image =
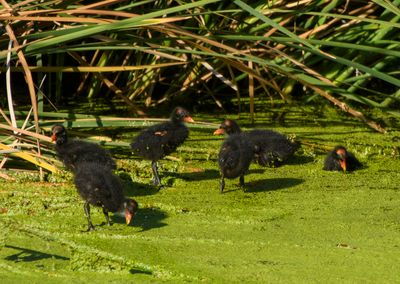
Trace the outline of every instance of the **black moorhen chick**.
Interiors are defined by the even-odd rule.
[[[334,149],[327,154],[324,165],[324,170],[333,171],[352,171],[358,169],[362,167],[362,165],[357,159],[354,155],[353,153],[347,151],[345,147],[341,146],[336,146]]]
[[[89,162],[83,162],[76,168],[74,180],[79,195],[85,200],[84,209],[88,222],[88,231],[93,230],[94,228],[90,216],[90,205],[102,207],[102,209],[108,225],[112,225],[108,213],[110,212],[119,212],[124,211],[126,222],[129,225],[138,208],[138,204],[135,200],[127,198],[123,195],[123,187],[118,177],[111,172],[109,168],[103,166],[97,163]]]
[[[152,161],[153,181],[153,185],[161,185],[161,181],[158,172],[157,165],[157,161],[169,154],[175,151],[177,147],[183,143],[189,135],[189,131],[183,122],[194,122],[187,110],[181,107],[177,107],[171,112],[170,121],[152,126],[144,130],[135,138],[131,144],[134,153],[141,157]]]
[[[224,177],[232,179],[239,177],[240,185],[243,189],[244,185],[244,176],[254,156],[254,145],[245,137],[240,133],[236,133],[229,136],[224,142],[221,147],[218,158],[221,176],[220,183],[220,192],[222,193],[224,189],[225,185]]]
[[[51,130],[52,134],[51,139],[56,142],[55,148],[58,158],[62,161],[66,168],[72,171],[75,171],[79,163],[88,162],[92,162],[106,167],[111,170],[116,168],[115,162],[108,151],[96,144],[79,140],[69,140],[66,130],[63,125],[55,124]]]
[[[220,135],[225,133],[229,135],[236,133],[242,133],[254,146],[254,158],[257,163],[263,166],[277,166],[289,158],[299,148],[299,144],[290,141],[286,136],[271,130],[254,130],[247,132],[241,132],[240,128],[235,121],[228,119],[221,123],[220,127],[214,133],[214,135]]]

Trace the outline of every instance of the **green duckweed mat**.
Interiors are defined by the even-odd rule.
[[[208,130],[191,130],[190,138],[173,156],[180,160],[167,159],[160,162],[162,182],[168,186],[160,190],[150,185],[151,173],[149,162],[136,159],[119,158],[117,174],[124,180],[127,195],[134,197],[141,204],[132,226],[125,226],[123,217],[113,215],[114,226],[105,226],[103,215],[99,209],[92,209],[92,218],[97,230],[85,233],[86,223],[82,203],[69,177],[60,182],[50,177],[48,183],[23,179],[15,182],[1,181],[0,196],[0,283],[170,283],[191,282],[228,283],[397,283],[400,275],[400,183],[399,162],[400,132],[392,131],[385,135],[375,133],[363,125],[351,120],[316,120],[312,113],[290,121],[290,113],[283,125],[268,124],[269,119],[254,126],[258,128],[271,128],[286,134],[293,134],[306,143],[287,164],[278,168],[264,168],[253,164],[245,178],[246,192],[239,189],[238,180],[227,180],[225,193],[219,194],[219,174],[216,158],[223,137],[213,137]],[[347,146],[365,166],[360,170],[350,174],[322,171],[325,149],[337,144]],[[221,116],[207,119],[213,122],[223,120]],[[130,140],[128,133],[121,139]]]

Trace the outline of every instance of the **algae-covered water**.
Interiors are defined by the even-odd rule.
[[[165,188],[158,190],[150,185],[151,174],[149,161],[118,159],[118,173],[124,180],[127,195],[132,196],[140,203],[140,209],[132,226],[125,226],[123,217],[113,216],[114,226],[105,226],[103,215],[99,209],[92,209],[93,222],[98,227],[92,232],[84,232],[86,225],[82,202],[69,179],[62,182],[37,182],[24,179],[17,182],[2,181],[0,192],[0,275],[1,283],[116,283],[167,282],[176,283],[189,281],[221,283],[240,282],[267,283],[366,283],[394,283],[399,281],[400,237],[400,183],[399,162],[400,132],[393,131],[386,135],[378,134],[356,121],[336,118],[319,119],[312,112],[301,115],[287,114],[283,124],[274,124],[270,117],[258,118],[256,128],[271,128],[287,134],[293,134],[305,143],[288,164],[278,168],[264,168],[253,164],[246,178],[246,192],[239,189],[238,180],[227,180],[225,193],[219,194],[219,175],[216,158],[222,137],[212,137],[210,130],[192,129],[189,140],[173,155],[181,160],[162,160],[161,172]],[[366,167],[349,174],[322,171],[325,148],[337,144],[346,145]],[[204,120],[216,122],[224,117],[203,116]],[[129,133],[120,138],[129,141]]]

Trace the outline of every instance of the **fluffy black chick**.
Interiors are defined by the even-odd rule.
[[[126,223],[129,224],[133,218],[138,208],[138,203],[133,199],[126,198],[123,193],[123,187],[118,177],[111,172],[108,168],[93,162],[82,162],[77,168],[75,172],[74,180],[76,188],[79,194],[85,202],[84,209],[88,222],[88,231],[93,230],[94,228],[90,216],[90,205],[101,207],[108,225],[112,225],[108,214],[110,212],[123,212],[125,215]]]
[[[224,142],[221,147],[218,158],[221,176],[220,181],[220,192],[222,193],[225,187],[225,183],[224,178],[233,179],[239,177],[240,185],[243,189],[244,185],[244,176],[247,171],[252,160],[254,155],[254,145],[245,137],[240,133],[235,133],[226,138]]]
[[[72,140],[68,139],[67,131],[64,126],[59,124],[56,124],[52,127],[51,132],[52,134],[51,139],[56,142],[55,148],[58,158],[62,161],[66,168],[74,172],[80,163],[91,162],[96,163],[105,167],[111,170],[116,168],[115,162],[108,151],[96,144],[80,140]]]
[[[152,161],[153,181],[153,185],[161,185],[161,180],[159,176],[157,165],[157,161],[163,158],[167,155],[175,151],[177,147],[181,145],[187,138],[189,134],[189,130],[184,124],[184,122],[194,122],[188,111],[181,107],[176,107],[172,112],[170,116],[170,120],[167,122],[155,125],[141,131],[139,135],[135,138],[131,144],[134,154],[145,159]]]
[[[225,133],[229,135],[236,133],[240,133],[254,145],[254,160],[259,164],[263,166],[278,166],[281,164],[294,154],[295,151],[299,148],[299,144],[291,141],[286,136],[271,130],[254,130],[243,133],[237,123],[233,120],[227,119],[221,123],[220,127],[214,133],[214,135],[221,135]]]
[[[332,171],[341,171],[345,172],[348,171],[353,171],[362,167],[362,165],[357,159],[354,155],[353,153],[346,151],[348,150],[344,147],[339,145],[340,146],[337,146],[331,151],[327,154],[324,165],[323,169],[325,170]]]

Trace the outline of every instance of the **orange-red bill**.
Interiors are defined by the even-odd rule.
[[[134,214],[132,214],[127,210],[125,210],[125,215],[126,223],[128,226],[131,222],[134,216]]]
[[[223,128],[218,128],[218,129],[214,131],[213,135],[221,135],[225,134],[225,132]]]
[[[51,139],[53,142],[57,140],[57,137],[55,133],[51,135]]]
[[[195,122],[191,116],[186,116],[183,120],[186,122]]]
[[[344,172],[346,172],[347,167],[346,160],[339,160],[340,165]]]

